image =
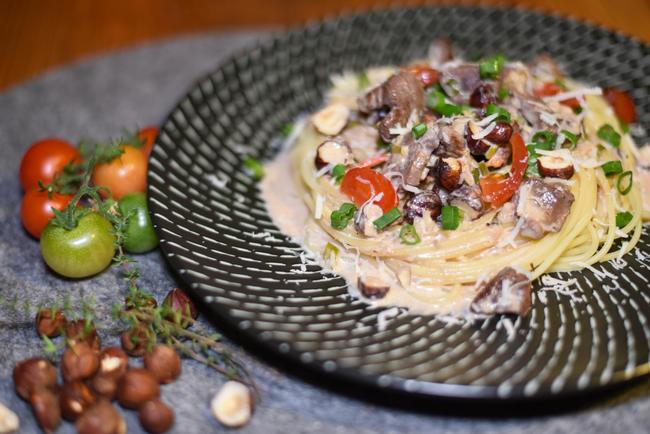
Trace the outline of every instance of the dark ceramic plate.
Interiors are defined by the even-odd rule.
[[[435,7],[374,12],[318,23],[278,36],[238,54],[196,84],[166,119],[150,160],[149,183],[150,207],[165,256],[197,298],[203,299],[223,327],[239,330],[242,337],[263,350],[287,357],[300,365],[346,381],[389,390],[441,397],[520,399],[554,397],[611,386],[647,374],[650,355],[650,245],[647,230],[637,250],[619,260],[576,273],[561,273],[559,279],[577,278],[578,290],[573,297],[550,291],[535,293],[533,310],[526,318],[512,318],[514,331],[498,317],[474,323],[457,324],[402,312],[382,332],[377,326],[378,311],[348,297],[343,278],[323,272],[317,265],[308,265],[306,273],[296,274],[301,250],[277,229],[270,219],[256,185],[241,168],[244,153],[265,161],[276,155],[281,127],[302,113],[315,109],[321,102],[331,73],[384,64],[398,64],[423,54],[432,38],[448,35],[469,59],[502,51],[508,58],[525,60],[546,51],[562,63],[572,77],[603,86],[617,86],[630,90],[637,104],[640,125],[650,125],[650,48],[639,42],[584,23],[522,11],[485,8]],[[616,285],[610,275],[619,276]]]

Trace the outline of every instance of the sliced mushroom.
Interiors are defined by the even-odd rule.
[[[516,221],[515,214],[515,205],[511,202],[505,202],[500,209],[496,217],[498,224],[503,225],[512,224]]]
[[[522,183],[513,200],[516,205],[516,216],[525,219],[519,233],[526,238],[538,239],[548,232],[558,232],[562,227],[569,213],[572,204],[575,198],[566,185],[548,183],[538,178],[530,178]]]
[[[369,299],[380,299],[386,296],[390,288],[390,286],[377,277],[371,276],[366,276],[362,277],[359,277],[357,282],[359,290],[363,296]]]
[[[348,165],[353,162],[352,152],[347,143],[342,140],[332,139],[328,139],[319,145],[316,151],[315,162],[316,169],[320,169],[328,164],[334,166],[338,164]]]
[[[417,76],[407,71],[402,70],[392,76],[380,86],[376,87],[357,100],[359,111],[368,114],[386,108],[390,110],[381,120],[378,127],[381,138],[386,142],[390,142],[393,137],[389,130],[397,126],[406,126],[413,110],[419,118],[424,106],[424,92]]]
[[[430,63],[435,66],[438,66],[452,59],[453,57],[453,48],[451,43],[449,39],[445,38],[438,38],[431,43],[429,47],[427,56]]]
[[[448,67],[444,70],[441,76],[440,83],[444,91],[455,104],[464,104],[468,102],[469,97],[476,87],[480,84],[481,80],[478,65],[474,64],[463,64]]]
[[[346,106],[340,103],[336,103],[327,106],[316,113],[312,117],[312,122],[317,130],[322,134],[332,136],[339,134],[343,129],[347,123],[350,112],[350,109]]]
[[[537,160],[537,166],[540,174],[544,177],[549,177],[565,179],[569,179],[573,176],[575,171],[572,163],[562,158],[550,156],[539,156]]]
[[[437,174],[440,185],[448,191],[451,191],[458,187],[460,180],[462,167],[458,159],[452,158],[444,158],[439,161],[437,168]]]
[[[506,267],[500,271],[491,279],[487,283],[481,284],[478,288],[478,292],[471,305],[471,310],[476,313],[488,314],[489,315],[501,313],[512,313],[524,316],[530,311],[531,305],[531,282],[528,276],[518,271],[511,267]]]
[[[404,218],[408,223],[413,224],[415,217],[423,217],[426,212],[430,213],[432,219],[436,219],[440,215],[442,204],[440,197],[436,191],[426,191],[412,196],[404,205]]]
[[[471,220],[473,220],[480,216],[484,209],[483,203],[481,200],[481,191],[479,185],[471,185],[463,184],[463,185],[451,192],[447,199],[449,204],[459,207],[463,212],[465,217]]]
[[[505,89],[520,96],[524,96],[529,94],[529,73],[526,67],[520,64],[509,64],[504,67],[499,79],[500,83],[500,87]]]
[[[504,166],[508,161],[511,155],[511,148],[506,146],[502,147],[498,147],[495,153],[490,158],[485,165],[490,168],[500,168]]]
[[[427,167],[432,154],[440,146],[439,129],[435,123],[428,123],[426,131],[423,136],[418,139],[414,139],[412,135],[408,135],[404,141],[403,146],[408,148],[408,154],[402,165],[401,171],[403,175],[405,184],[414,186],[418,186],[428,172]]]
[[[373,222],[384,214],[382,208],[375,204],[371,203],[360,208],[356,213],[354,219],[354,225],[357,232],[362,235],[368,237],[377,236],[378,232]]]
[[[439,130],[439,134],[440,146],[436,150],[436,154],[442,157],[461,157],[465,151],[465,141],[461,133],[453,125],[442,125]]]
[[[552,82],[563,77],[563,72],[551,56],[547,53],[543,53],[534,58],[529,64],[529,68],[533,76],[544,82]]]
[[[248,423],[252,415],[254,407],[254,399],[248,387],[241,383],[236,381],[228,381],[220,389],[211,402],[211,408],[213,416],[223,425],[234,428],[240,427]]]
[[[377,145],[379,137],[379,133],[375,127],[369,125],[359,124],[360,125],[351,126],[347,128],[338,136],[351,146],[352,150],[352,154],[355,160],[360,162],[365,161],[377,153]]]

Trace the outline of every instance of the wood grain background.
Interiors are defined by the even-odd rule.
[[[160,38],[205,31],[260,26],[288,26],[343,12],[397,4],[393,2],[371,0],[0,0],[0,90],[32,77],[46,70],[78,59],[87,55],[100,53]],[[519,6],[588,20],[639,38],[650,43],[650,0],[485,0],[479,3],[506,6]],[[425,2],[406,0],[398,4],[420,4]],[[462,4],[474,4],[478,1],[461,1]]]

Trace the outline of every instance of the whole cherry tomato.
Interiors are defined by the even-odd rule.
[[[158,128],[155,126],[149,126],[140,130],[137,135],[142,142],[142,147],[140,148],[143,153],[148,157],[150,154],[158,134]]]
[[[347,171],[341,183],[341,191],[353,200],[358,207],[370,199],[373,195],[376,196],[383,192],[381,199],[375,202],[385,213],[397,205],[398,199],[394,188],[390,180],[381,174],[367,167],[356,167]]]
[[[114,199],[118,200],[123,196],[130,193],[139,192],[145,192],[146,188],[147,164],[147,159],[140,149],[126,145],[121,147],[124,153],[110,162],[102,164],[96,166],[93,172],[92,180],[95,185],[107,187],[111,192]],[[103,196],[107,195],[105,191],[100,190]]]
[[[57,174],[61,172],[67,163],[76,161],[80,158],[80,154],[78,150],[69,143],[63,140],[55,138],[50,138],[33,143],[24,155],[21,161],[19,175],[21,184],[24,190],[27,191],[38,186],[38,180],[44,184],[48,184],[52,182]]]
[[[603,92],[605,98],[613,108],[617,117],[622,121],[628,124],[636,122],[636,111],[634,102],[630,95],[627,92],[619,90],[615,88],[606,88]]]
[[[43,230],[48,223],[54,216],[53,208],[61,211],[66,207],[74,196],[55,193],[48,195],[46,191],[41,192],[38,188],[33,188],[27,192],[23,198],[21,206],[21,221],[26,230],[35,238],[39,239]]]

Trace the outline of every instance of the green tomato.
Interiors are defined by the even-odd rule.
[[[144,253],[156,248],[158,244],[158,240],[151,221],[149,213],[145,194],[139,192],[129,194],[124,196],[119,200],[118,205],[120,212],[124,215],[128,215],[128,222],[126,228],[123,246],[128,252],[135,253]]]
[[[107,219],[95,212],[91,212],[82,217],[75,228],[70,230],[54,225],[51,220],[43,231],[40,241],[41,252],[44,260],[51,269],[60,275],[71,278],[82,278],[94,275],[106,269],[111,263],[115,250],[115,237],[112,225]]]

